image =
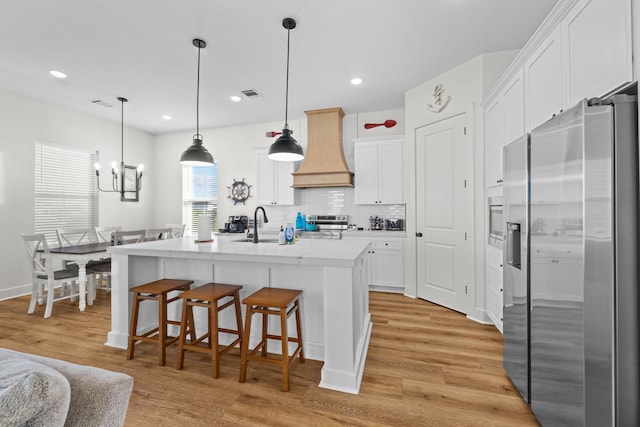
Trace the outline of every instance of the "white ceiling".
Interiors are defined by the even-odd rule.
[[[130,99],[124,110],[126,125],[153,133],[195,129],[197,51],[191,40],[199,37],[208,43],[201,53],[200,128],[206,128],[284,120],[287,32],[280,23],[286,16],[297,20],[297,28],[291,31],[291,51],[289,113],[291,119],[303,118],[305,110],[341,106],[346,113],[403,108],[405,91],[481,53],[521,48],[558,0],[169,0],[3,0],[0,4],[0,87],[120,123],[119,95]],[[228,97],[246,89],[256,89],[263,97],[232,103]],[[46,72],[50,69],[62,70],[70,77],[57,81]],[[347,83],[352,76],[363,76],[366,82],[358,88]],[[108,109],[90,102],[99,99],[115,106]],[[161,118],[164,113],[173,117],[169,122]]]

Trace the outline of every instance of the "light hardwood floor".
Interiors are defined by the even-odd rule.
[[[42,318],[44,307],[38,307],[35,314],[27,316],[28,297],[0,301],[0,347],[33,353],[126,373],[134,377],[134,385],[126,420],[126,426],[201,426],[219,425],[242,426],[323,426],[342,425],[377,426],[535,426],[539,424],[508,379],[502,367],[502,337],[494,327],[473,322],[463,315],[421,300],[413,300],[402,295],[371,292],[370,309],[374,325],[360,394],[354,395],[318,388],[322,362],[307,360],[304,364],[294,363],[291,368],[291,390],[287,393],[280,391],[281,375],[277,366],[249,364],[246,383],[238,384],[239,352],[234,350],[221,358],[220,378],[212,379],[210,361],[203,354],[187,353],[184,370],[176,371],[176,346],[167,349],[167,366],[157,366],[157,348],[149,344],[137,346],[135,359],[126,361],[125,351],[104,346],[109,327],[110,305],[108,293],[99,292],[96,304],[80,314],[75,304],[65,301],[55,303],[52,318]]]

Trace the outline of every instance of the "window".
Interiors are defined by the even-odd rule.
[[[183,185],[182,194],[183,201],[182,214],[182,221],[186,226],[185,233],[196,234],[198,227],[198,215],[210,215],[212,223],[212,230],[217,230],[217,208],[218,196],[217,173],[217,165],[210,166],[183,166],[183,174],[182,181]]]
[[[55,242],[55,229],[94,228],[97,222],[97,192],[95,184],[95,171],[93,166],[96,158],[96,153],[72,147],[50,144],[36,141],[35,146],[34,189],[34,233],[45,233],[49,242]]]

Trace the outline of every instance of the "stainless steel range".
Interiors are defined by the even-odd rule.
[[[340,239],[342,238],[342,232],[348,230],[348,215],[344,215],[307,215],[306,219],[307,225],[306,230],[302,232],[300,237],[307,238],[317,238]]]

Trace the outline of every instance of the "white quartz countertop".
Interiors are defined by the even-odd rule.
[[[239,261],[267,263],[353,267],[360,256],[367,250],[369,243],[358,239],[337,240],[329,239],[299,239],[294,245],[280,245],[270,242],[263,242],[256,244],[236,241],[244,238],[242,233],[234,236],[215,236],[213,242],[204,242],[196,243],[193,236],[187,236],[182,238],[152,241],[140,243],[109,247],[108,252],[114,255],[120,254],[174,258],[209,259],[224,261]]]

